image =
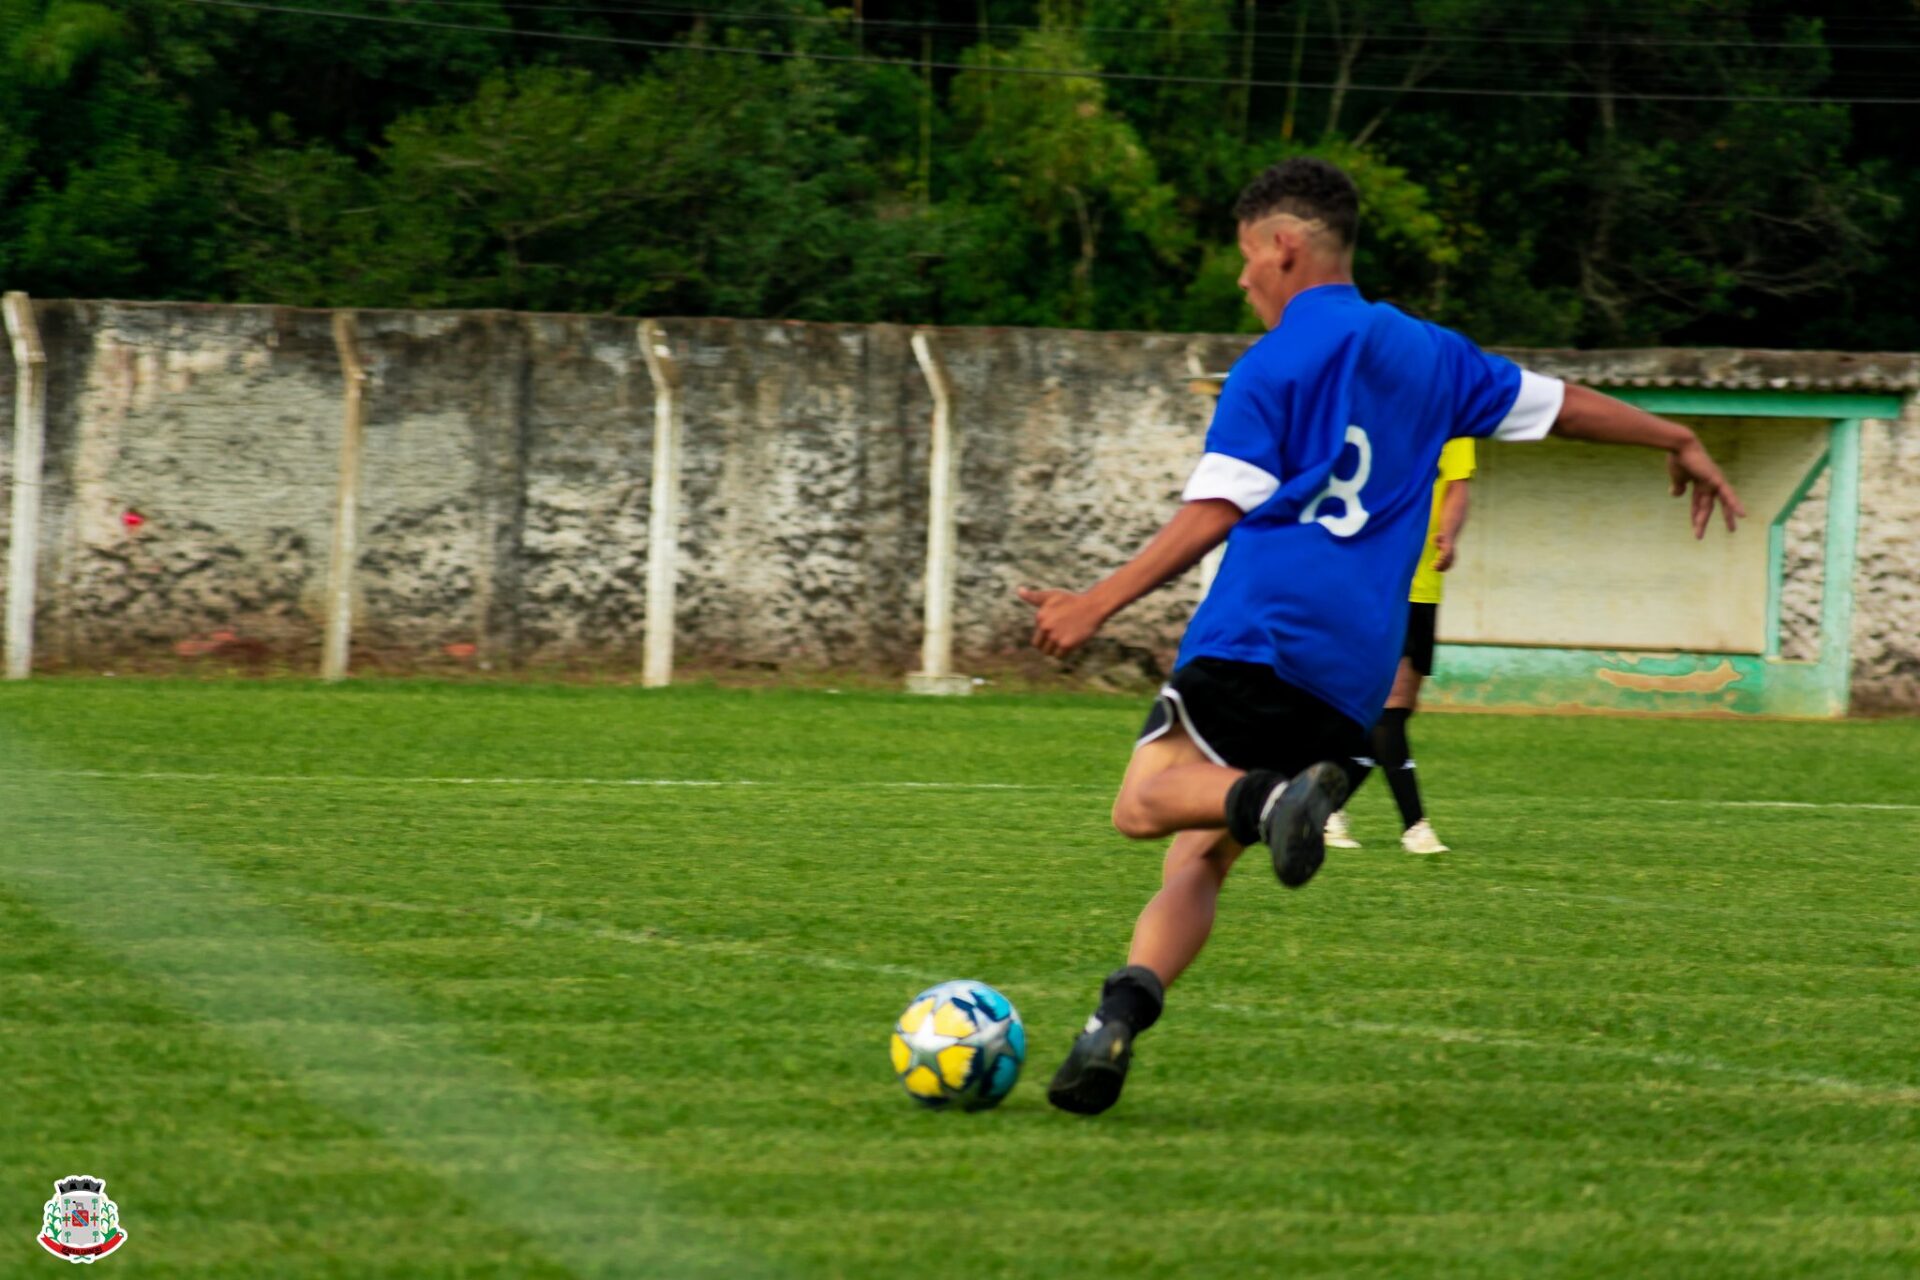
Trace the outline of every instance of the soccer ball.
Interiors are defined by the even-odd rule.
[[[918,994],[897,1021],[889,1044],[894,1071],[910,1096],[929,1108],[959,1107],[970,1112],[995,1107],[1009,1094],[1017,1081],[1026,1050],[1024,1026],[1010,1002],[995,989],[977,981],[946,982]]]

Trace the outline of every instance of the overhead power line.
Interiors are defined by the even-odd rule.
[[[1335,46],[1344,36],[1306,28],[1304,56],[1288,56],[1297,31],[1186,31],[1167,28],[1128,28],[1076,25],[1070,29],[1019,24],[924,21],[867,17],[856,20],[849,14],[781,13],[739,8],[708,8],[646,0],[601,0],[580,4],[541,3],[534,0],[386,0],[396,5],[609,16],[796,25],[899,35],[921,34],[949,40],[961,37],[980,42],[996,33],[1040,33],[1059,30],[1149,41],[1211,41],[1216,51],[1226,52],[1229,45],[1249,42],[1260,52],[1248,54],[1241,70],[1287,65],[1288,83],[1304,75],[1335,74],[1345,53]],[[1454,87],[1477,87],[1477,79],[1506,73],[1499,61],[1503,46],[1539,47],[1568,44],[1566,37],[1512,36],[1505,30],[1485,37],[1437,34],[1424,27],[1420,36],[1400,36],[1369,29],[1364,44],[1385,44],[1394,51],[1369,53],[1366,62],[1377,75],[1383,67],[1412,75],[1417,84],[1443,67]],[[1632,51],[1721,48],[1761,48],[1819,54],[1835,49],[1920,50],[1920,43],[1860,45],[1825,43],[1696,39],[1670,41],[1646,36],[1618,35],[1619,47]],[[1847,78],[1856,99],[1875,99],[1920,91],[1920,81],[1914,74],[1852,70]],[[1688,83],[1693,71],[1685,65],[1636,67],[1634,77],[1643,97]],[[1433,43],[1446,49],[1438,63]],[[1784,68],[1804,75],[1805,68]]]
[[[1530,99],[1595,100],[1606,98],[1631,101],[1813,105],[1920,106],[1920,96],[1874,97],[1807,95],[1749,95],[1620,90],[1616,92],[1563,88],[1541,89],[1494,86],[1405,85],[1248,77],[1174,75],[999,64],[995,65],[707,44],[581,33],[540,31],[260,3],[249,0],[184,0],[201,6],[339,21],[471,32],[485,35],[823,63],[886,66],[912,71],[930,69],[978,74],[1242,88],[1291,88],[1437,96]]]
[[[589,0],[584,3],[547,3],[542,0],[386,0],[406,8],[475,9],[647,19],[713,20],[720,23],[797,25],[902,37],[914,35],[986,43],[992,35],[1070,30],[1072,34],[1135,38],[1134,50],[1146,42],[1172,41],[1174,49],[1152,48],[1156,57],[1193,50],[1199,54],[1236,52],[1232,44],[1251,44],[1240,67],[1244,76],[1284,66],[1288,80],[1337,75],[1344,55],[1338,34],[1306,30],[1306,50],[1287,50],[1298,32],[1271,30],[1248,32],[1076,26],[1069,29],[1019,24],[942,22],[865,17],[856,21],[850,13],[775,13],[759,9],[699,7],[683,0]],[[1420,84],[1444,69],[1443,81],[1457,87],[1479,87],[1490,79],[1512,75],[1501,56],[1507,45],[1533,48],[1568,44],[1563,37],[1510,37],[1506,30],[1490,36],[1436,35],[1424,27],[1425,36],[1397,36],[1370,29],[1364,43],[1386,47],[1368,53],[1365,63],[1374,75],[1406,76]],[[1920,50],[1920,43],[1864,45],[1771,41],[1671,40],[1620,34],[1618,47],[1630,51],[1754,48],[1789,50],[1818,55],[1837,48],[1871,48],[1878,51]],[[1911,73],[1852,68],[1846,77],[1854,99],[1872,99],[1920,92],[1920,79]],[[1666,91],[1683,92],[1693,82],[1694,68],[1678,62],[1671,66],[1637,65],[1631,78],[1642,96]],[[1810,68],[1786,66],[1784,72],[1804,76]],[[894,56],[913,57],[895,48]],[[1177,66],[1161,75],[1177,74]]]
[[[393,4],[607,16],[675,17],[847,28],[857,26],[909,32],[1030,33],[1056,29],[1040,25],[993,22],[959,22],[777,12],[739,8],[717,8],[649,3],[540,3],[535,0],[386,0]],[[1385,24],[1367,29],[1361,43],[1504,45],[1559,45],[1588,33],[1543,34],[1541,28],[1517,28],[1505,24],[1496,32],[1462,34],[1468,29],[1460,24]],[[1842,49],[1887,52],[1920,50],[1920,42],[1858,42],[1825,40],[1766,40],[1710,36],[1677,38],[1630,31],[1613,31],[1608,36],[1620,47],[1639,49],[1690,48],[1752,48],[1813,51]],[[1206,31],[1158,27],[1120,27],[1075,24],[1073,32],[1156,40],[1241,42],[1250,38],[1257,44],[1289,44],[1297,38],[1312,43],[1345,43],[1350,36],[1323,28]]]

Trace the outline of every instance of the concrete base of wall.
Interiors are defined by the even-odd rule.
[[[958,675],[932,675],[917,673],[908,675],[904,684],[908,693],[933,696],[963,696],[971,694],[974,688],[971,677]]]

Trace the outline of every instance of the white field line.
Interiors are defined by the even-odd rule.
[[[1867,1094],[1891,1100],[1920,1103],[1920,1088],[1888,1084],[1874,1084],[1824,1074],[1745,1066],[1702,1054],[1573,1040],[1542,1040],[1510,1033],[1474,1028],[1449,1027],[1327,1018],[1327,1026],[1360,1033],[1425,1039],[1445,1043],[1457,1043],[1545,1052],[1566,1052],[1639,1061],[1653,1066],[1683,1068],[1734,1075],[1851,1094]],[[1213,1005],[1223,1012],[1255,1012],[1234,1006]]]
[[[1831,809],[1838,808],[1871,811],[1920,811],[1920,803],[1866,802],[1811,802],[1768,800],[1720,800],[1702,801],[1646,798],[1630,801],[1635,803],[1678,806],[1697,805],[1710,805],[1718,807],[1772,809]]]
[[[275,775],[160,771],[42,770],[0,772],[0,777],[35,777],[113,781],[170,781],[246,785],[315,784],[488,786],[509,787],[715,788],[739,787],[849,791],[876,789],[914,789],[960,791],[1059,791],[1106,790],[1081,784],[1028,784],[997,782],[900,781],[823,782],[787,780],[564,777],[321,775]]]
[[[521,930],[562,932],[627,945],[730,955],[823,970],[880,974],[922,981],[930,985],[942,979],[931,971],[877,962],[851,960],[834,956],[784,952],[742,939],[690,937],[650,928],[621,928],[547,915],[537,910],[524,915],[501,913],[456,905],[408,901],[368,895],[282,890],[287,896],[304,900],[410,913],[458,916]]]
[[[0,772],[0,777],[31,778],[36,777],[130,782],[169,781],[235,785],[424,785],[484,787],[571,787],[700,789],[740,787],[836,791],[901,790],[1047,792],[1108,792],[1109,784],[1046,784],[997,782],[872,780],[852,781],[650,778],[474,776],[398,776],[319,774],[248,774],[205,772],[88,770],[26,770]],[[1558,799],[1568,803],[1585,802],[1707,808],[1920,812],[1920,803],[1618,797],[1569,795]],[[1507,803],[1502,797],[1470,795],[1457,798],[1451,803],[1464,806]]]
[[[1572,1040],[1548,1040],[1484,1028],[1401,1023],[1298,1013],[1284,1009],[1226,1002],[1209,1002],[1209,1010],[1236,1016],[1282,1021],[1295,1030],[1320,1028],[1370,1037],[1392,1037],[1547,1053],[1572,1053],[1641,1062],[1651,1066],[1694,1070],[1866,1097],[1876,1101],[1920,1102],[1920,1089],[1894,1084],[1877,1084],[1824,1074],[1741,1065],[1703,1054]],[[783,951],[742,939],[685,938],[650,929],[619,928],[532,913],[525,915],[502,914],[466,907],[348,894],[294,892],[301,899],[405,912],[462,916],[525,931],[557,931],[619,944],[722,954],[784,966],[905,978],[930,985],[948,976],[926,969],[826,955]],[[1023,986],[1022,997],[1069,1000],[1076,994]]]

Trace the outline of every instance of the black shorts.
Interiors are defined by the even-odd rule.
[[[1136,746],[1156,740],[1178,723],[1214,763],[1242,769],[1270,769],[1292,777],[1318,761],[1331,760],[1343,766],[1356,781],[1366,768],[1357,761],[1369,755],[1364,728],[1320,699],[1283,680],[1265,665],[1202,657],[1177,668],[1156,699]]]
[[[1438,604],[1413,602],[1409,606],[1408,622],[1402,655],[1409,660],[1416,673],[1423,677],[1432,675],[1435,647]]]

